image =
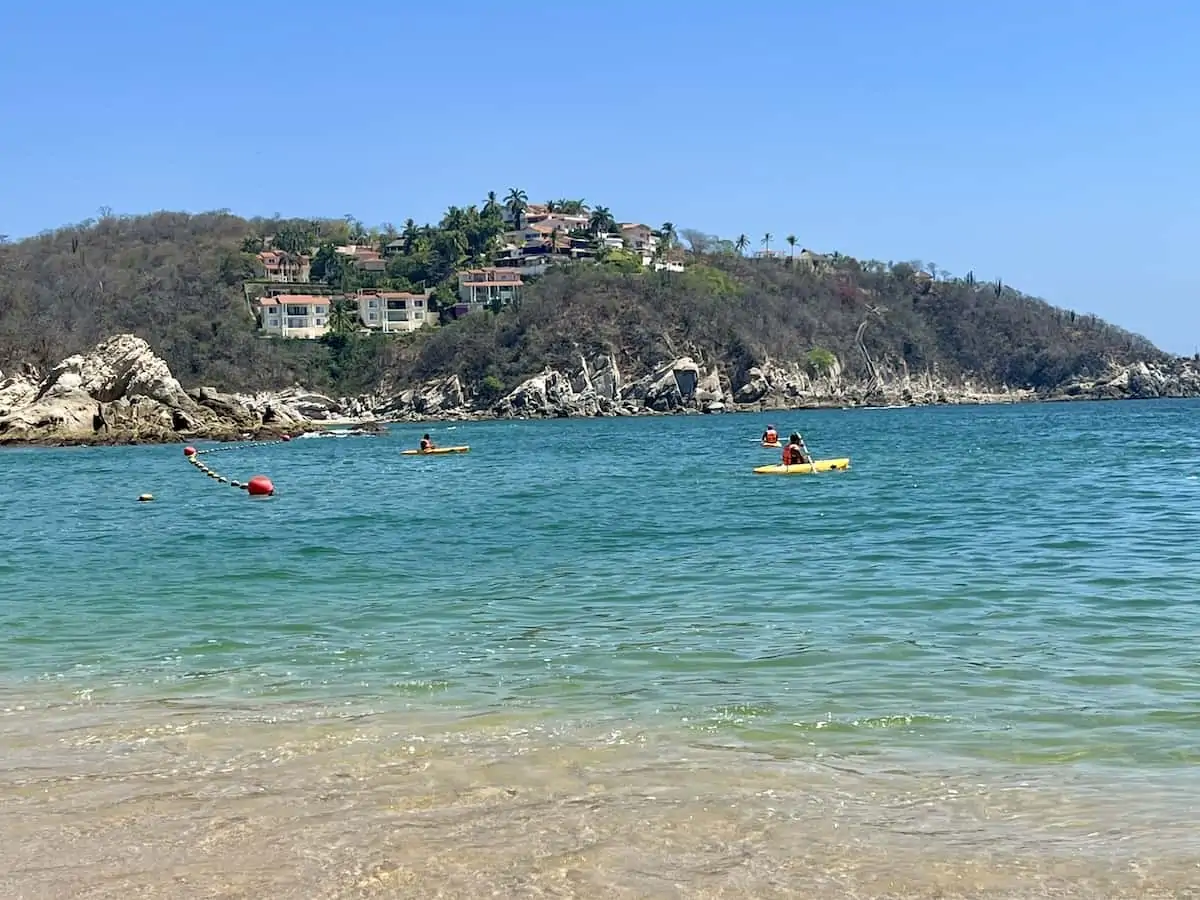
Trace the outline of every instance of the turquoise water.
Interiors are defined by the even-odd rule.
[[[310,440],[211,455],[209,465],[235,479],[263,471],[274,479],[279,496],[263,503],[211,481],[184,464],[179,447],[9,452],[0,457],[5,485],[0,501],[0,658],[6,691],[35,703],[42,691],[87,691],[93,702],[167,696],[211,699],[316,699],[474,710],[512,709],[595,720],[643,717],[768,741],[810,740],[1014,760],[1086,761],[1124,766],[1186,766],[1200,760],[1200,655],[1196,649],[1200,587],[1200,440],[1195,403],[1165,403],[795,413],[770,419],[782,429],[802,428],[817,456],[852,455],[853,472],[786,478],[752,476],[749,469],[778,457],[753,443],[765,416],[470,424],[434,430],[441,443],[471,443],[468,456],[414,459],[397,455],[421,430],[398,426],[389,437]],[[132,502],[144,490],[156,495],[153,505]]]
[[[205,458],[231,479],[269,474],[278,496],[261,502],[201,476],[174,446],[0,452],[0,711],[22,715],[27,742],[84,712],[130,723],[158,703],[237,715],[388,715],[468,729],[476,722],[583,734],[636,728],[678,748],[731,747],[777,759],[879,760],[874,772],[959,771],[974,777],[1088,778],[1102,790],[1137,792],[1154,783],[1192,791],[1200,752],[1200,530],[1200,403],[1157,402],[468,424],[429,427],[440,444],[471,444],[469,455],[402,458],[424,428],[398,425],[386,437],[313,440],[234,449]],[[851,455],[853,471],[800,477],[754,477],[750,468],[779,458],[754,441],[768,420],[785,433],[799,427],[817,457]]]

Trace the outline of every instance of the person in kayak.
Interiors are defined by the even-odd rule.
[[[794,432],[789,438],[788,444],[784,449],[782,455],[782,462],[784,466],[808,464],[813,462],[801,435]]]
[[[422,436],[420,443],[420,450],[423,452],[427,452],[436,449],[434,444],[429,434],[427,433]]]
[[[773,425],[768,425],[762,436],[761,441],[764,444],[774,444],[778,443],[779,439],[778,433]]]

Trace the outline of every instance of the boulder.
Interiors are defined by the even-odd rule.
[[[739,403],[752,403],[761,401],[772,389],[771,383],[763,369],[756,366],[749,369],[747,373],[747,381],[734,391],[734,400]]]
[[[465,404],[465,393],[458,375],[453,375],[427,382],[415,390],[412,396],[411,405],[414,412],[420,414],[441,413],[462,408]]]
[[[98,441],[116,443],[177,441],[186,438],[232,439],[244,434],[274,434],[306,430],[303,422],[291,414],[276,410],[268,417],[263,411],[235,396],[204,387],[190,394],[184,391],[163,360],[156,356],[145,341],[127,333],[105,340],[88,353],[72,355],[55,366],[34,386],[27,377],[22,385],[11,379],[0,385],[0,443],[88,443]]]
[[[663,366],[644,378],[628,386],[622,394],[623,399],[638,400],[648,409],[658,412],[676,411],[693,402],[701,379],[701,370],[698,364],[689,357],[682,357]]]
[[[21,374],[16,374],[0,381],[0,417],[33,401],[38,392],[38,385],[36,381],[32,380]]]
[[[525,380],[494,405],[493,410],[496,415],[504,417],[531,416],[569,416],[581,405],[576,401],[579,396],[590,398],[592,411],[599,408],[595,403],[595,395],[589,389],[582,395],[576,395],[572,387],[571,379],[559,371],[547,367],[539,374]]]

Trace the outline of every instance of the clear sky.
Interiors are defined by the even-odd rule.
[[[884,260],[921,259],[960,275],[968,270],[1137,330],[1171,351],[1192,353],[1200,343],[1200,280],[1191,264],[1200,240],[1200,4],[1191,0],[1004,0],[854,0],[739,3],[611,0],[601,3],[397,2],[181,3],[141,0],[14,2],[0,15],[0,232],[15,238],[93,216],[102,205],[121,213],[228,208],[246,215],[356,216],[367,223],[436,220],[447,206],[480,202],[488,190],[524,189],[532,201],[571,196],[610,207],[618,218],[733,235],[796,234],[802,246]]]

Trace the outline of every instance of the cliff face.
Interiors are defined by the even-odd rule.
[[[878,370],[870,379],[847,378],[836,363],[818,375],[802,365],[770,362],[749,368],[736,383],[719,367],[684,357],[666,361],[641,378],[624,379],[612,354],[587,359],[581,356],[575,369],[566,372],[549,366],[497,400],[483,400],[456,376],[434,380],[391,396],[376,395],[341,401],[346,414],[397,420],[606,416],[866,406],[959,405],[1081,399],[1141,399],[1159,397],[1200,397],[1200,367],[1191,362],[1115,364],[1097,380],[1071,383],[1062,389],[1042,392],[976,383],[969,379],[946,378],[933,371],[916,374]]]

